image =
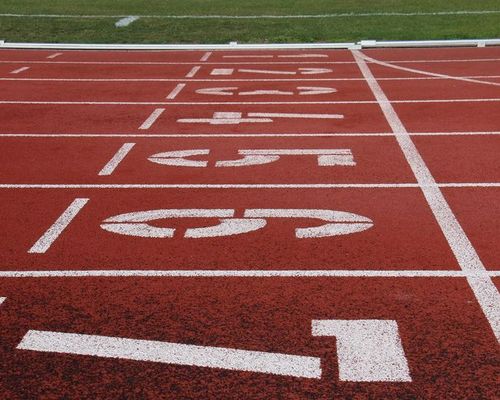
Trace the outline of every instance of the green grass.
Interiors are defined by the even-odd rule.
[[[481,15],[399,16],[339,17],[296,19],[186,19],[142,18],[127,27],[115,28],[115,18],[36,18],[0,17],[0,38],[7,41],[117,43],[226,43],[231,41],[259,43],[274,42],[331,42],[356,41],[364,39],[395,40],[490,38],[500,37],[500,14]],[[60,0],[1,0],[0,13],[33,14],[112,15],[277,15],[384,12],[422,12],[480,10],[500,10],[499,1],[428,0],[416,1],[401,0],[347,1],[321,0],[265,0],[243,1],[199,0],[114,0],[76,1]]]

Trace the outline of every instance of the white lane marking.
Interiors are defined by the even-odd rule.
[[[318,219],[327,223],[320,226],[295,229],[295,236],[300,239],[329,237],[357,233],[371,228],[374,224],[370,219],[360,215],[347,212],[321,209],[247,209],[244,213],[244,218],[233,218],[235,214],[235,209],[158,209],[154,210],[131,212],[110,217],[104,220],[100,226],[103,230],[122,235],[152,238],[173,238],[176,228],[152,226],[149,222],[165,219],[194,218],[219,218],[219,224],[212,226],[187,229],[184,235],[185,238],[197,238],[220,237],[244,234],[264,228],[267,224],[267,218],[310,219]]]
[[[367,61],[387,67],[408,72],[442,78],[467,82],[494,86],[500,86],[500,83],[467,78],[462,77],[424,71],[422,70],[404,67],[392,64],[388,62],[380,61],[368,56],[364,55],[363,53],[359,53],[359,57]]]
[[[195,66],[187,73],[185,77],[188,78],[193,78],[198,72],[201,68],[201,66]]]
[[[164,108],[156,108],[150,115],[143,123],[139,128],[141,130],[146,130],[150,128],[165,110]]]
[[[176,121],[180,123],[197,123],[215,125],[237,125],[241,123],[270,123],[274,121],[273,118],[310,119],[343,119],[345,116],[338,114],[310,114],[288,113],[271,113],[249,112],[247,117],[243,117],[243,113],[239,112],[214,112],[213,117],[211,118],[181,118]]]
[[[392,320],[312,320],[312,336],[329,336],[336,337],[339,372],[340,381],[361,382],[412,382],[407,360],[403,348],[396,321]]]
[[[254,117],[259,118],[298,118],[303,119],[301,118],[310,119],[342,119],[345,117],[340,114],[310,114],[288,113],[272,113],[252,112],[248,112],[248,116],[252,118]]]
[[[100,138],[119,137],[162,138],[173,138],[195,137],[199,138],[208,137],[223,137],[230,138],[253,137],[393,137],[395,133],[370,133],[350,132],[328,133],[308,133],[278,133],[274,134],[264,133],[220,133],[180,134],[176,133],[166,134],[123,134],[117,133],[85,134],[87,133],[79,134],[61,133],[57,134],[51,133],[0,133],[0,138],[5,137],[21,137],[44,138],[48,137],[53,138]],[[408,133],[412,136],[492,136],[500,135],[500,131],[484,131],[462,132],[451,131],[449,132],[418,132]]]
[[[223,58],[233,59],[256,58],[276,58],[274,57],[281,58],[328,58],[329,56],[325,54],[295,54],[293,55],[223,55]]]
[[[231,59],[236,59],[255,58],[274,58],[274,55],[224,55],[221,57]]]
[[[98,174],[100,176],[107,176],[111,175],[121,162],[126,157],[133,147],[134,147],[135,143],[124,143],[120,148],[115,154],[101,170]]]
[[[69,225],[89,200],[88,198],[76,198],[60,216],[54,223],[37,241],[28,251],[28,253],[45,253]]]
[[[122,27],[126,27],[128,26],[139,19],[141,17],[137,16],[129,16],[120,19],[115,23],[115,27],[119,27],[118,28]]]
[[[2,304],[6,299],[6,297],[0,297],[0,304]]]
[[[93,335],[33,330],[29,330],[18,345],[17,349],[56,353],[85,355],[90,356],[154,362],[178,365],[183,365],[262,373],[303,378],[321,379],[321,371],[320,358],[276,353],[235,349],[230,348],[190,345],[158,341],[133,339]]]
[[[498,341],[500,342],[500,293],[488,275],[486,269],[469,239],[454,214],[435,180],[399,117],[367,65],[361,52],[354,50],[353,54],[363,75],[376,99],[380,101],[380,107],[393,131],[397,132],[396,139],[411,168],[434,215],[445,237],[459,264],[461,269],[473,275],[467,278],[468,282]]]
[[[176,96],[183,90],[186,85],[185,83],[180,83],[168,94],[167,99],[175,99]]]
[[[34,101],[12,100],[0,100],[0,104],[44,105],[122,105],[126,106],[133,105],[142,105],[146,106],[157,105],[172,105],[185,106],[208,105],[301,105],[329,105],[342,104],[367,105],[378,104],[378,102],[371,100],[349,101],[228,101],[224,102],[220,101],[206,101],[184,102],[175,101],[167,102],[150,102],[128,101]],[[469,98],[465,99],[437,99],[397,100],[391,101],[391,103],[398,104],[451,103],[477,103],[500,102],[500,98]]]
[[[240,95],[240,96],[263,95],[292,95],[296,94],[301,95],[312,95],[329,94],[337,92],[336,88],[308,86],[298,86],[297,91],[293,90],[286,91],[282,90],[271,89],[247,91],[238,91],[239,87],[222,87],[202,88],[195,91],[198,94],[210,95],[227,96]]]
[[[283,71],[269,70],[247,69],[238,69],[238,72],[243,73],[263,74],[290,75],[314,75],[318,74],[331,73],[333,69],[323,68],[298,68],[298,71]]]
[[[10,72],[10,74],[18,74],[31,68],[29,67],[23,67],[16,69]]]
[[[44,270],[32,271],[28,270],[12,271],[0,270],[0,278],[65,277],[190,277],[194,278],[199,277],[221,278],[232,277],[265,278],[269,277],[302,278],[381,278],[464,278],[472,275],[463,271],[447,270],[384,270],[380,269],[366,270],[358,269],[346,270],[234,270],[193,269],[189,270],[136,270],[132,269],[110,270],[94,270],[90,268],[83,270]],[[500,270],[487,272],[490,277],[500,277]]]
[[[201,57],[200,61],[203,62],[209,61],[208,60],[209,58],[212,54],[212,52],[207,52]]]
[[[234,71],[234,69],[220,68],[216,68],[211,71],[210,75],[216,75],[214,76],[225,75],[232,75]]]
[[[423,187],[417,183],[341,183],[331,184],[327,183],[299,184],[197,184],[136,184],[131,184],[0,184],[0,189],[201,189],[205,188],[210,189],[320,189],[353,188],[362,189],[369,188],[419,188]],[[489,183],[479,182],[474,183],[445,183],[435,184],[439,187],[448,188],[485,188],[500,187],[500,182]]]
[[[28,81],[67,82],[176,82],[184,80],[183,78],[36,78],[14,77],[0,77],[0,81]],[[252,79],[239,78],[229,79],[213,79],[209,78],[203,79],[192,79],[193,82],[298,82],[337,81],[344,81],[348,82],[355,81],[364,81],[364,78],[349,78],[344,78],[280,78],[270,79],[266,78]],[[445,77],[423,76],[409,76],[407,77],[390,77],[376,78],[380,81],[402,81],[425,80],[449,80]],[[499,79],[500,75],[467,75],[462,78],[493,79]]]
[[[46,57],[48,59],[55,59],[55,58],[60,56],[64,53],[54,53]]]
[[[208,166],[208,161],[190,160],[185,158],[192,156],[208,155],[211,151],[208,149],[195,149],[193,150],[181,150],[158,153],[148,157],[148,160],[156,164],[174,166],[191,167],[202,168]]]
[[[256,149],[244,149],[238,150],[238,154],[243,155],[242,159],[217,161],[215,167],[237,167],[259,165],[271,163],[279,160],[282,155],[289,156],[317,155],[318,166],[355,166],[356,164],[352,153],[350,149]]]
[[[201,15],[139,15],[140,18],[169,19],[263,19],[297,19],[320,18],[349,18],[366,17],[387,16],[391,17],[406,16],[435,16],[458,15],[477,15],[500,14],[500,10],[457,10],[457,11],[413,12],[366,12],[358,13],[354,12],[340,13],[314,14],[292,14],[282,15],[278,14],[272,15],[263,14],[259,15],[219,15],[215,14]],[[113,19],[127,17],[124,15],[98,15],[70,14],[31,14],[9,13],[1,13],[0,17],[37,18],[65,18],[88,19],[94,19],[111,18]]]
[[[0,64],[63,64],[86,65],[188,65],[199,64],[199,62],[193,61],[180,62],[170,61],[54,61],[32,60],[0,60]],[[391,63],[437,63],[482,62],[499,62],[500,58],[474,58],[472,59],[428,60],[384,60],[384,62]],[[237,62],[221,61],[215,62],[205,62],[204,65],[234,65],[238,66],[245,65],[290,65],[290,61],[241,61]],[[345,65],[356,64],[355,61],[293,61],[293,65]]]

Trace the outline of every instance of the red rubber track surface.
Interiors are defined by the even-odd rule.
[[[2,399],[45,398],[120,399],[492,399],[500,397],[497,384],[500,362],[494,299],[500,284],[500,186],[500,47],[483,48],[387,49],[362,50],[368,67],[388,102],[372,89],[352,51],[101,51],[1,50],[0,55],[0,395]],[[318,358],[322,375],[316,379],[238,369],[133,360],[122,355],[115,358],[20,348],[29,331],[91,335]],[[264,226],[247,233],[197,238],[187,237],[195,228],[215,226],[224,217],[160,218],[149,222],[151,228],[176,228],[173,237],[144,237],[114,233],[101,227],[109,217],[135,212],[186,209],[235,211],[228,220],[249,221],[248,210],[314,210],[347,212],[371,224],[355,232],[319,237],[300,237],[300,229],[345,223],[310,217],[266,217]],[[386,378],[369,381],[343,379],[341,338],[313,336],[312,325],[315,320],[370,320],[394,322],[411,379]],[[433,205],[435,191],[440,191],[449,205],[451,220]],[[410,138],[419,156],[404,154],[400,145]],[[264,157],[242,165],[231,163],[255,152]],[[463,236],[446,235],[455,219],[462,226]],[[392,132],[396,114],[408,132]],[[390,338],[387,331],[376,347],[386,349]],[[69,221],[64,215],[85,198]],[[421,181],[427,167],[435,183]],[[484,293],[475,290],[474,281],[480,279]],[[386,119],[388,106],[395,115]],[[49,235],[48,247],[39,249]]]

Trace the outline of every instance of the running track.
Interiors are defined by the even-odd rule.
[[[0,180],[1,254],[0,289],[1,397],[5,399],[45,398],[258,399],[492,399],[498,397],[500,321],[500,229],[500,48],[351,50],[347,51],[259,52],[184,52],[0,51]]]

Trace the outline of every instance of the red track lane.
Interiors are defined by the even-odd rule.
[[[160,102],[165,101],[168,95],[180,84],[185,84],[181,91],[171,100],[185,102],[269,102],[346,101],[374,101],[374,96],[366,89],[366,83],[362,81],[325,81],[267,82],[191,82],[187,80],[176,82],[102,82],[20,81],[1,81],[2,91],[0,100],[37,101],[139,101]]]
[[[14,77],[33,78],[82,78],[87,79],[91,78],[98,79],[111,78],[115,79],[154,78],[185,79],[189,72],[195,67],[200,66],[199,72],[193,73],[195,79],[240,79],[244,80],[253,79],[268,79],[275,80],[280,79],[299,80],[304,79],[361,78],[360,72],[355,63],[344,64],[312,63],[303,60],[297,64],[247,63],[239,61],[229,65],[225,63],[215,64],[194,63],[182,64],[172,60],[172,64],[129,62],[104,63],[94,62],[73,62],[67,63],[63,61],[44,61],[40,63],[23,63],[22,61],[12,62],[5,61],[0,63],[0,67],[5,74],[9,71],[25,66],[30,66],[29,71]],[[233,69],[232,73],[224,74],[217,72],[213,75],[214,70]]]
[[[57,105],[27,105],[3,104],[0,110],[0,133],[164,133],[302,133],[335,132],[388,132],[389,128],[377,104],[287,105],[203,105],[196,106],[159,104],[145,105]],[[216,112],[241,112],[244,118],[249,113],[283,113],[344,115],[344,119],[311,119],[277,118],[271,122],[267,122],[214,125],[205,122],[195,123],[179,123],[178,119],[211,119]],[[148,130],[138,130],[156,108],[165,108],[165,111]]]
[[[5,237],[2,241],[3,267],[13,269],[235,269],[456,269],[456,263],[441,232],[418,189],[292,189],[233,189],[133,190],[4,190],[2,194],[5,204],[2,214]],[[108,232],[100,228],[102,221],[113,216],[131,212],[164,209],[194,209],[236,209],[235,218],[241,218],[245,209],[324,209],[350,212],[371,219],[374,224],[370,229],[352,234],[322,238],[296,239],[294,229],[324,225],[324,221],[313,219],[269,218],[267,226],[254,232],[223,237],[193,239],[184,237],[184,229],[216,225],[218,218],[163,219],[151,224],[157,226],[178,228],[174,238],[141,238]],[[76,197],[92,199],[45,254],[28,254],[28,250],[55,221]]]
[[[56,137],[0,137],[0,184],[93,184],[101,187],[0,188],[0,271],[13,271],[107,271],[113,278],[0,278],[0,399],[55,398],[250,399],[492,399],[500,397],[495,381],[500,363],[495,330],[495,294],[487,277],[500,268],[499,187],[482,187],[499,181],[500,138],[494,135],[469,136],[445,135],[450,132],[500,132],[499,102],[432,102],[441,99],[479,99],[500,97],[499,87],[454,80],[432,79],[378,80],[408,132],[445,132],[439,136],[411,136],[419,154],[415,154],[403,137],[400,141],[409,153],[408,162],[394,136],[317,136],[322,133],[392,133],[379,104],[283,104],[288,101],[374,101],[374,97],[350,51],[107,52],[0,50],[0,134],[52,134]],[[98,335],[321,358],[321,380],[261,373],[30,351],[15,348],[29,330]],[[311,321],[322,320],[388,320],[396,323],[412,382],[348,382],[341,379],[341,338],[312,336]],[[454,76],[499,75],[500,61],[476,61],[500,57],[500,47],[477,49],[362,49],[363,54],[405,67]],[[118,234],[108,218],[127,213],[165,209],[223,209],[231,215],[189,218],[161,215],[149,225],[153,228],[176,228],[173,237],[155,238]],[[323,166],[317,154],[267,156],[268,164],[220,167],[220,161],[243,159],[245,150],[291,150],[350,149],[355,166]],[[304,237],[332,220],[339,229],[338,217],[307,218],[283,215],[290,210],[341,210],[358,216],[355,233],[323,237]],[[407,162],[418,170],[420,154],[437,183],[473,183],[478,187],[440,187],[454,214],[443,219],[433,186],[425,199]],[[338,92],[310,95],[245,95],[219,96],[195,92],[205,88],[238,87],[237,91],[295,90],[299,87],[335,87]],[[206,167],[161,165],[169,154],[148,159],[158,153],[195,149],[210,150],[209,154],[188,155],[186,160],[209,161]],[[226,114],[229,124],[219,124],[222,111],[251,118],[253,113],[344,115],[343,119],[294,118],[289,115],[271,115],[272,122],[233,122],[239,116]],[[313,277],[213,277],[227,270],[314,273]],[[195,277],[116,277],[116,272],[133,270],[192,271]],[[475,255],[462,244],[468,240],[447,225],[455,216],[490,274],[482,273],[480,262],[464,266],[464,256]],[[152,104],[2,104],[1,100],[147,102]],[[426,78],[422,75],[368,63],[375,78]],[[20,80],[27,79],[173,79],[165,82],[85,82]],[[108,175],[98,175],[125,143],[136,143]],[[146,137],[154,135],[255,134],[251,137]],[[104,188],[112,184],[173,185],[161,188]],[[315,269],[366,277],[324,278]],[[193,238],[220,224],[219,237]],[[277,188],[287,184],[323,184],[331,187]],[[166,99],[179,82],[187,84],[174,99]],[[408,269],[421,277],[388,277]],[[145,137],[99,137],[103,134],[137,134]],[[239,101],[276,102],[281,104],[226,104]],[[465,272],[478,274],[468,280],[453,274]],[[250,232],[226,235],[237,227],[245,227]],[[66,134],[94,134],[98,137],[61,137]],[[253,187],[209,187],[250,183]],[[185,76],[196,66],[202,67],[190,79]],[[452,244],[459,244],[454,256],[443,230]],[[268,74],[261,71],[295,72],[299,74]],[[26,66],[30,68],[15,75],[11,71]],[[177,104],[203,101],[222,104]],[[67,216],[80,204],[72,221]],[[155,109],[165,110],[154,120]],[[367,187],[387,183],[393,187]],[[305,135],[281,137],[272,134]]]
[[[469,59],[494,58],[500,58],[500,48],[496,47],[476,48],[465,48],[463,47],[459,48],[455,47],[445,48],[440,47],[438,48],[402,48],[368,49],[364,49],[363,53],[367,54],[368,56],[387,61],[400,60],[446,60]]]
[[[413,183],[415,179],[396,143],[395,139],[390,137],[351,138],[347,137],[326,138],[314,137],[273,138],[265,137],[256,142],[255,138],[177,138],[167,139],[119,138],[51,139],[35,140],[28,138],[10,138],[3,141],[0,157],[0,182],[5,183],[185,183],[284,183]],[[216,161],[236,160],[243,158],[237,151],[247,149],[289,149],[293,150],[340,149],[351,150],[355,165],[319,166],[318,155],[281,155],[279,160],[272,163],[237,167],[216,167]],[[163,165],[151,162],[147,159],[158,153],[202,149],[210,150],[210,154],[187,157],[191,160],[209,161],[207,167],[192,167]],[[108,163],[125,142],[136,144],[110,176],[98,176],[99,171]]]
[[[500,182],[500,158],[498,152],[500,148],[500,136],[479,136],[421,137],[416,136],[413,140],[421,153],[432,173],[438,182]]]
[[[186,398],[210,398],[241,399],[243,392],[246,399],[278,398],[316,399],[350,398],[406,399],[493,399],[499,393],[494,384],[498,362],[497,345],[464,279],[299,279],[140,279],[86,279],[26,280],[3,280],[0,287],[7,298],[0,311],[2,343],[2,379],[0,386],[5,398],[94,398],[109,399],[134,396],[159,399]],[[79,333],[283,353],[321,357],[322,379],[308,379],[195,367],[64,354],[44,353],[15,349],[27,331],[32,329],[69,333]],[[413,382],[409,383],[358,383],[339,380],[335,338],[311,337],[311,320],[316,319],[369,319],[374,318],[396,320]]]
[[[500,242],[500,233],[498,228],[500,224],[500,202],[498,201],[500,193],[500,188],[480,188],[457,190],[448,187],[444,192],[459,221],[477,250],[479,255],[488,269],[493,270],[500,270],[500,255],[498,249],[498,245]]]
[[[402,70],[389,66],[380,65],[375,63],[370,63],[369,66],[376,78],[397,77],[403,78],[412,77],[422,77],[429,76],[425,72],[452,76],[456,77],[469,76],[498,76],[500,73],[500,56],[498,61],[483,61],[465,62],[455,61],[451,63],[433,63],[429,62],[417,63],[403,63],[391,62],[390,64],[394,66],[412,69],[421,71],[424,73],[411,72]]]

